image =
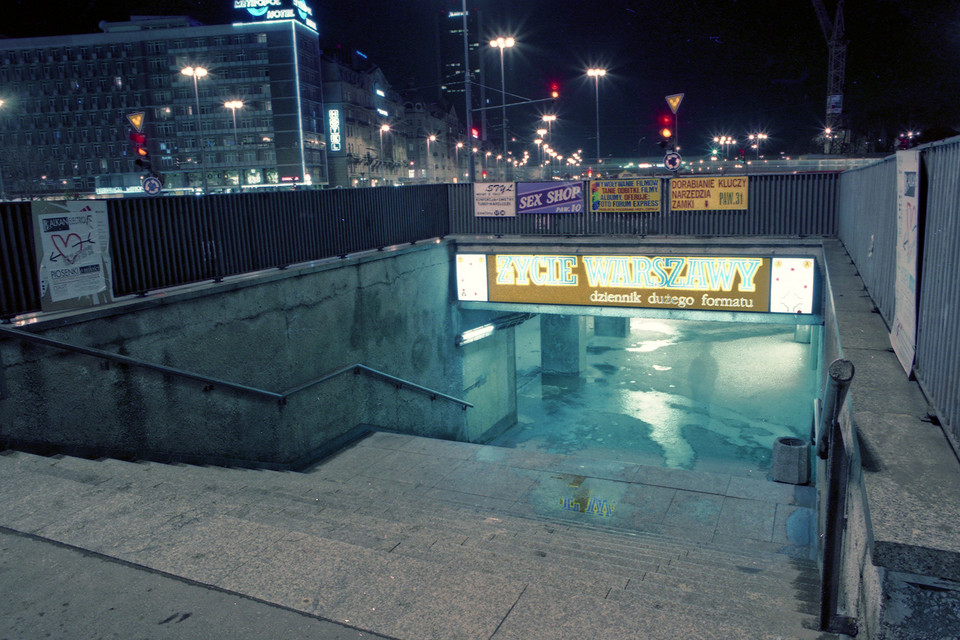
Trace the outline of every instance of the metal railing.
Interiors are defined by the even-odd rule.
[[[447,190],[443,185],[237,194],[160,198],[107,199],[114,296],[145,293],[151,290],[297,264],[448,235]],[[41,310],[38,265],[35,254],[30,203],[0,203],[0,319]]]
[[[99,349],[74,345],[18,329],[0,327],[0,337],[7,337],[24,342],[43,345],[64,351],[86,355],[110,362],[132,366],[202,383],[206,392],[220,387],[275,401],[284,404],[293,395],[347,373],[362,374],[388,382],[398,388],[405,388],[430,397],[431,400],[442,399],[459,405],[465,410],[474,406],[472,403],[391,375],[359,363],[350,365],[279,392],[253,387],[164,365],[160,365]]]
[[[914,372],[945,430],[952,437],[955,447],[960,440],[960,369],[956,365],[960,360],[960,316],[955,312],[960,305],[960,262],[957,258],[960,235],[960,176],[956,169],[960,164],[960,137],[919,147],[921,162],[921,207],[920,252],[918,268],[916,349]],[[897,226],[896,157],[891,157],[866,167],[845,172],[840,178],[838,217],[838,235],[855,264],[870,295],[888,326],[892,325],[896,296],[895,283]]]
[[[478,217],[474,216],[472,184],[450,185],[450,233],[474,235],[533,235],[556,236],[608,235],[663,236],[683,235],[692,236],[836,236],[838,173],[814,173],[810,174],[786,174],[750,175],[747,199],[748,208],[744,210],[670,211],[670,180],[662,180],[660,211],[648,213],[603,213],[589,212],[570,214],[524,214],[506,218]],[[583,182],[586,194],[590,183]]]

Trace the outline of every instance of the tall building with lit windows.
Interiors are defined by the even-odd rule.
[[[465,60],[464,49],[464,17],[462,0],[446,0],[444,9],[438,16],[438,21],[440,80],[440,99],[453,106],[465,118],[465,81],[464,68],[468,67],[471,82],[471,100],[474,113],[474,123],[481,139],[487,140],[486,111],[481,109],[486,103],[486,82],[483,56],[486,50],[481,44],[485,35],[483,31],[483,12],[478,8],[468,3],[466,21],[467,45],[467,55]]]
[[[227,25],[202,25],[186,17],[132,17],[129,22],[101,23],[102,33],[0,40],[0,174],[7,196],[26,198],[122,194],[141,192],[141,180],[151,172],[163,177],[165,193],[281,188],[285,185],[323,186],[328,183],[319,42],[309,7],[301,0],[267,13],[236,0],[238,19],[250,20]],[[141,158],[131,135],[141,113],[142,145],[148,156]],[[187,68],[198,71],[186,76]]]

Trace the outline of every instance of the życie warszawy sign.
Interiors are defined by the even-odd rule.
[[[458,254],[457,262],[459,300],[537,304],[633,307],[640,308],[809,314],[814,312],[814,288],[816,270],[813,258],[779,257],[755,257],[600,255]]]

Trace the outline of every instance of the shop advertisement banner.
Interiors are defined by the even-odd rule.
[[[543,213],[547,214],[560,213],[582,213],[584,196],[582,183],[578,181],[569,182],[553,182],[517,183],[517,214]]]
[[[681,256],[484,254],[460,254],[456,257],[460,300],[538,304],[632,307],[640,308],[804,314],[814,313],[815,263],[812,258]]]
[[[670,179],[670,210],[677,211],[730,210],[747,210],[748,177],[744,176],[718,177],[711,177],[676,178]]]
[[[516,192],[514,183],[485,183],[475,182],[473,187],[474,195],[474,205],[475,217],[516,217]]]
[[[86,200],[57,202],[37,201],[32,203],[35,243],[39,260],[39,273],[41,297],[42,311],[60,311],[108,303],[112,301],[110,281],[109,236],[107,205],[105,201]]]
[[[909,376],[912,372],[916,343],[916,287],[918,252],[919,186],[919,151],[915,150],[896,151],[897,169],[897,233],[895,279],[895,307],[892,330],[890,336],[892,346],[902,366]]]
[[[600,180],[590,180],[590,211],[602,213],[624,213],[659,212],[661,208],[661,180],[657,178],[634,178],[630,179]]]

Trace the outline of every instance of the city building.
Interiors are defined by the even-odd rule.
[[[477,7],[468,7],[466,12],[467,44],[466,59],[464,48],[464,16],[462,0],[448,0],[438,16],[438,29],[440,81],[440,101],[454,106],[458,112],[465,114],[466,105],[464,67],[468,63],[472,90],[471,95],[471,106],[474,111],[474,125],[480,141],[487,141],[487,111],[482,109],[487,103],[486,65],[484,55],[490,47],[483,44],[483,12]]]
[[[409,94],[404,104],[404,123],[407,134],[407,155],[410,161],[406,179],[415,182],[453,182],[464,181],[463,175],[469,155],[457,143],[463,141],[462,130],[454,109],[448,109],[439,103],[423,101],[417,94]]]
[[[296,185],[321,186],[328,184],[319,41],[310,10],[301,0],[294,0],[291,6],[265,12],[237,1],[238,18],[252,21],[223,25],[203,25],[185,17],[131,17],[129,22],[100,23],[102,33],[0,40],[0,187],[8,196],[26,198],[141,193],[143,179],[151,174],[162,178],[165,192],[173,193],[283,187]]]
[[[378,186],[385,184],[398,184],[406,177],[407,157],[407,128],[404,122],[404,109],[399,96],[390,86],[380,68],[369,61],[361,51],[340,47],[324,49],[321,62],[329,145],[328,150],[330,186],[353,187]]]

